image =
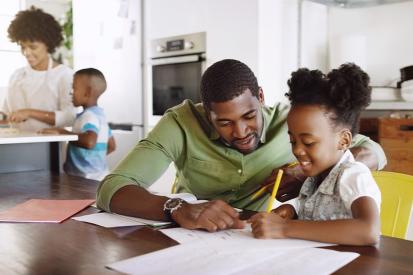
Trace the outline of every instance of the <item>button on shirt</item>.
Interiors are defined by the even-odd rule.
[[[317,189],[316,184],[316,177],[308,177],[302,186],[298,200],[298,218],[302,220],[327,220],[348,219],[353,218],[351,208],[352,203],[357,199],[364,196],[371,197],[376,202],[379,212],[381,201],[381,193],[368,167],[361,163],[355,161],[351,152],[347,150],[342,157],[319,186]]]
[[[168,167],[171,162],[175,164],[177,180],[177,192],[186,192],[194,194],[198,199],[222,199],[235,207],[256,210],[265,209],[268,194],[257,200],[251,201],[249,197],[259,188],[261,183],[269,176],[274,168],[279,167],[294,160],[287,132],[286,118],[290,107],[280,103],[273,107],[263,106],[260,111],[264,121],[262,134],[259,146],[255,151],[245,155],[234,149],[227,146],[220,140],[220,136],[210,123],[207,118],[202,104],[194,104],[186,99],[182,104],[168,110],[159,122],[146,138],[142,139],[122,162],[105,179],[99,187],[97,195],[97,205],[108,212],[111,198],[116,191],[127,185],[135,184],[147,188],[159,178]],[[366,137],[357,136],[354,144],[372,148],[377,154],[381,164],[385,163],[385,157],[381,147]]]

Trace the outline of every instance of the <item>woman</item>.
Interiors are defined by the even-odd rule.
[[[10,123],[17,123],[16,125],[20,130],[29,131],[36,131],[46,127],[55,126],[60,127],[72,125],[76,114],[76,110],[73,105],[70,93],[72,88],[73,71],[69,67],[57,63],[52,59],[51,55],[63,40],[61,27],[55,19],[50,15],[32,6],[29,10],[19,12],[11,23],[8,29],[9,38],[20,45],[22,53],[27,60],[29,66],[21,68],[14,72],[10,79],[7,95],[3,107],[3,111],[8,114],[8,119]]]

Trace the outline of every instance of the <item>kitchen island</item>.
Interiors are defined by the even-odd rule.
[[[14,133],[7,133],[0,134],[0,173],[17,172],[27,171],[46,170],[59,173],[62,171],[62,167],[65,156],[64,151],[65,143],[69,141],[73,141],[78,139],[77,135],[58,135],[40,134],[28,132],[18,132]]]

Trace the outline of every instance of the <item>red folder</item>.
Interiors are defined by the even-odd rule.
[[[35,222],[56,223],[60,223],[77,213],[94,203],[95,199],[79,200],[57,200],[35,199],[31,199],[23,203],[17,205],[7,210],[0,212],[0,222]]]

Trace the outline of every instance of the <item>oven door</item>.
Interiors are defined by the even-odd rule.
[[[195,103],[201,102],[200,93],[200,86],[201,76],[204,69],[204,57],[200,54],[196,55],[192,55],[176,57],[161,58],[152,60],[152,115],[157,116],[163,115],[166,110],[181,103],[184,99],[190,99]]]

